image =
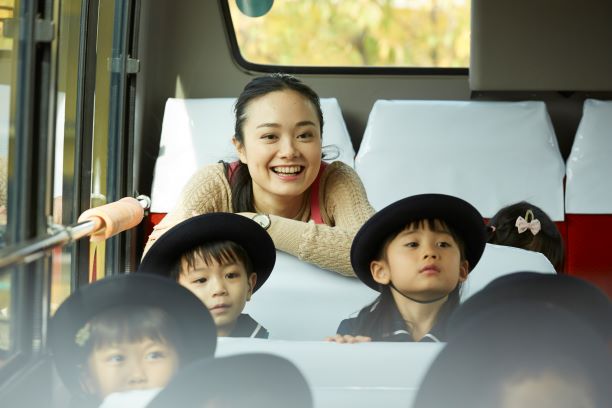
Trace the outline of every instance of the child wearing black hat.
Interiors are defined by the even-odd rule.
[[[49,339],[58,373],[73,396],[73,406],[97,406],[108,397],[128,392],[139,393],[143,390],[155,391],[164,387],[181,367],[195,359],[213,356],[216,345],[216,338],[214,324],[209,313],[201,307],[199,300],[181,286],[155,276],[139,275],[117,275],[102,280],[78,290],[62,304],[51,321]]]
[[[612,377],[612,355],[607,344],[592,325],[581,316],[554,302],[543,301],[522,296],[497,303],[494,291],[488,295],[489,287],[478,293],[488,298],[487,304],[477,302],[486,307],[453,327],[449,326],[447,343],[430,366],[419,387],[412,407],[433,408],[449,406],[460,408],[485,407],[548,407],[563,408],[586,407],[599,408],[609,407],[612,396],[610,381]],[[464,318],[475,308],[467,309]]]
[[[276,255],[275,247],[269,235],[258,223],[243,216],[230,213],[210,213],[190,218],[173,227],[156,241],[144,258],[138,271],[166,276],[176,281],[190,290],[202,301],[211,314],[217,327],[217,336],[268,338],[268,331],[247,314],[241,313],[255,291],[259,289],[269,276],[274,266]]]
[[[363,308],[355,318],[346,319],[341,322],[336,335],[326,340],[341,343],[367,341],[444,341],[444,325],[448,316],[458,305],[461,284],[479,260],[485,248],[485,228],[482,216],[473,206],[461,199],[443,194],[424,194],[406,198],[385,207],[364,224],[355,237],[351,250],[351,262],[358,278],[367,285],[381,293],[375,302]]]

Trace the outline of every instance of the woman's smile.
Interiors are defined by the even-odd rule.
[[[265,208],[270,201],[279,201],[273,206],[287,208],[287,200],[295,200],[295,206],[299,206],[303,201],[303,195],[309,188],[317,177],[321,161],[321,137],[319,121],[316,110],[310,101],[299,93],[291,90],[283,90],[269,93],[258,98],[256,103],[251,103],[247,108],[246,120],[243,128],[244,140],[236,145],[241,161],[247,165],[253,182],[253,191],[255,203],[258,208]]]
[[[272,172],[274,172],[281,180],[286,181],[293,181],[298,179],[300,175],[304,173],[305,166],[295,165],[289,166],[281,166],[271,167]]]

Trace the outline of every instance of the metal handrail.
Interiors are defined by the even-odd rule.
[[[91,220],[81,222],[70,226],[54,225],[51,228],[52,232],[48,235],[23,242],[19,244],[0,249],[0,269],[10,266],[22,263],[29,263],[44,256],[49,250],[72,243],[95,232],[95,222]],[[138,196],[137,199],[140,203],[142,207],[146,209],[150,207],[150,199],[145,196]]]
[[[95,221],[88,220],[84,222],[75,224],[71,226],[54,226],[55,231],[49,235],[26,241],[22,243],[12,246],[0,250],[0,269],[13,265],[21,263],[29,263],[45,255],[47,251],[59,246],[63,246],[73,242],[94,232],[95,226]]]

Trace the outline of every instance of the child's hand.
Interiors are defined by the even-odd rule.
[[[325,338],[325,341],[331,342],[342,343],[352,343],[371,342],[372,340],[370,337],[364,336],[340,335],[338,334],[333,336],[329,336]]]

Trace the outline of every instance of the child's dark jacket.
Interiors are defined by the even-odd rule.
[[[379,325],[380,330],[375,333],[368,334],[359,332],[360,328],[360,322],[375,310],[381,301],[377,300],[373,305],[363,308],[356,317],[342,320],[337,330],[337,334],[357,336],[359,335],[372,337],[372,341],[399,342],[415,342],[403,318],[394,302],[391,311],[391,316],[387,323]],[[445,331],[447,318],[451,311],[444,310],[448,308],[443,307],[440,311],[436,322],[430,331],[421,338],[418,342],[441,342],[446,341]]]
[[[241,314],[238,318],[235,325],[234,329],[230,333],[229,337],[246,337],[267,339],[269,336],[269,332],[261,325],[247,314]]]

